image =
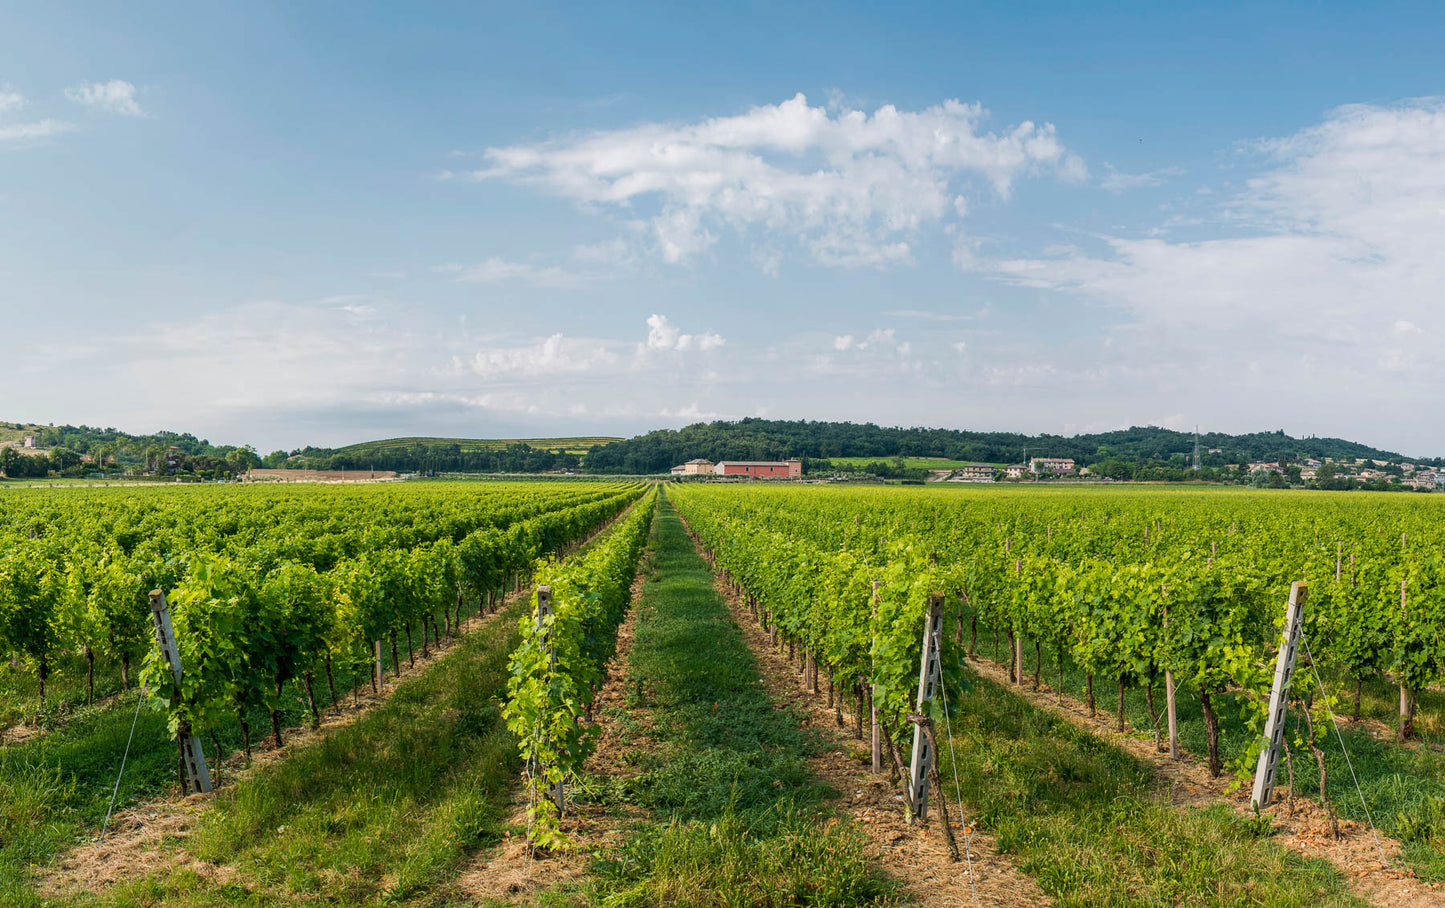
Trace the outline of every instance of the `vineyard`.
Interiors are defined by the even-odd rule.
[[[547,879],[548,856],[597,847],[593,879],[560,883],[558,904],[874,904],[927,899],[907,873],[950,874],[975,896],[974,851],[988,834],[1029,902],[1171,904],[1203,884],[1218,888],[1218,904],[1358,904],[1239,815],[1179,810],[1155,793],[1156,771],[1045,710],[1071,705],[1165,760],[1196,761],[1224,804],[1243,798],[1261,743],[1291,584],[1303,581],[1301,669],[1287,698],[1288,796],[1314,799],[1363,843],[1374,829],[1424,882],[1445,881],[1445,552],[1434,500],[1109,490],[654,485],[618,482],[394,483],[356,486],[13,491],[0,499],[0,903],[41,905],[38,870],[98,841],[114,810],[186,793],[201,777],[188,767],[189,740],[216,777],[213,806],[203,813],[185,849],[251,879],[257,904],[509,901],[508,890],[478,884],[515,854],[530,881]],[[226,904],[229,878],[168,872],[116,890],[105,904]],[[799,730],[808,709],[820,714],[877,799],[833,807],[814,778],[823,730]],[[924,841],[942,831],[956,861],[903,872],[902,883],[878,870],[879,842]],[[775,661],[800,699],[786,710],[758,673]],[[942,620],[933,664],[923,658],[928,622]],[[173,623],[174,659],[156,641],[161,616]],[[710,861],[742,863],[723,874],[687,877]],[[919,697],[935,663],[938,696]]]
[[[1061,697],[1071,685],[1093,715],[1102,703],[1114,712],[1120,732],[1140,693],[1147,713],[1138,723],[1162,746],[1161,729],[1183,720],[1176,740],[1199,745],[1211,774],[1252,771],[1259,752],[1281,624],[1292,581],[1307,581],[1303,631],[1309,672],[1297,684],[1294,740],[1328,787],[1328,806],[1405,838],[1411,858],[1438,878],[1445,874],[1445,763],[1428,750],[1386,746],[1387,740],[1412,741],[1426,725],[1433,743],[1445,725],[1445,705],[1436,690],[1445,679],[1445,583],[1440,511],[1433,501],[1375,502],[1243,494],[1193,494],[1079,490],[1053,492],[749,489],[682,487],[672,494],[691,527],[770,632],[798,648],[804,672],[815,687],[819,665],[856,703],[857,720],[877,709],[888,759],[904,762],[919,675],[920,632],[932,593],[944,594],[951,640],[943,649],[944,678],[960,685],[968,657],[993,656],[1011,682],[1038,690],[1047,676]],[[1378,721],[1396,704],[1393,731],[1381,734],[1354,728],[1335,745],[1328,730],[1337,713],[1356,721],[1367,706]],[[1300,789],[1312,786],[1301,768]],[[1359,769],[1361,791],[1350,784]]]

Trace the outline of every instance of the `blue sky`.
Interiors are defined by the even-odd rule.
[[[1438,60],[1445,15],[1439,5],[957,5],[880,5],[208,4],[18,4],[0,9],[0,328],[0,418],[185,430],[266,449],[406,434],[497,436],[635,432],[702,419],[756,415],[1071,434],[1140,424],[1341,435],[1417,454],[1445,453],[1445,425],[1431,418],[1445,384],[1440,303],[1445,286],[1445,69]]]

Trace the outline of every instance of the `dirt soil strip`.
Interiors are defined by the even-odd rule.
[[[451,889],[453,894],[480,902],[495,901],[529,903],[532,896],[555,885],[576,882],[585,877],[591,856],[621,845],[627,825],[648,818],[645,810],[631,803],[623,805],[620,815],[614,805],[569,802],[560,824],[562,832],[575,847],[566,851],[534,854],[529,848],[525,831],[527,804],[523,787],[514,788],[513,812],[508,822],[515,829],[497,847],[481,852],[465,865]],[[618,716],[628,712],[645,727],[651,728],[651,711],[627,707],[628,659],[634,639],[640,593],[645,580],[645,570],[640,569],[630,591],[634,606],[618,629],[616,650],[594,704],[595,725],[600,733],[597,746],[584,764],[582,776],[604,784],[628,774],[622,755],[644,745],[624,730]]]
[[[950,818],[961,853],[968,846],[973,878],[969,878],[969,855],[959,864],[952,863],[937,825],[940,821],[934,809],[927,829],[907,824],[903,794],[888,784],[886,775],[873,775],[868,742],[851,737],[852,720],[839,728],[834,711],[827,707],[825,675],[819,670],[818,695],[807,694],[801,672],[783,650],[774,650],[766,634],[753,620],[743,597],[733,592],[729,584],[715,577],[715,588],[723,596],[756,658],[766,688],[777,702],[793,707],[830,747],[809,759],[815,774],[844,794],[838,806],[870,840],[869,856],[904,886],[915,902],[931,907],[1048,905],[1052,902],[1038,887],[1036,882],[997,852],[994,838],[958,816],[958,802],[950,801]]]
[[[1290,803],[1280,800],[1263,812],[1271,817],[1278,842],[1306,856],[1326,859],[1335,867],[1354,893],[1380,907],[1445,905],[1441,884],[1424,882],[1399,862],[1400,842],[1380,833],[1379,846],[1367,825],[1340,819],[1341,839],[1331,839],[1326,811],[1315,800],[1301,797]],[[1114,715],[1100,708],[1095,718],[1089,718],[1087,705],[1065,692],[1062,697],[1045,683],[1035,692],[1028,683],[1020,686],[1009,682],[1007,669],[981,657],[969,660],[976,672],[1042,709],[1048,710],[1098,737],[1111,740],[1154,769],[1155,776],[1172,804],[1183,807],[1199,807],[1225,801],[1241,815],[1253,816],[1249,789],[1239,785],[1230,790],[1235,780],[1227,774],[1218,779],[1210,779],[1206,766],[1190,754],[1175,762],[1156,748],[1149,729],[1117,732]],[[1299,766],[1297,772],[1314,772],[1313,761]],[[1381,861],[1381,845],[1390,864]],[[1284,787],[1275,789],[1284,799]]]

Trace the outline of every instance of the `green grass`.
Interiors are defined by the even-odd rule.
[[[83,660],[76,659],[71,671],[55,672],[47,686],[47,711],[40,724],[42,733],[19,743],[0,745],[0,906],[38,904],[33,891],[33,871],[69,846],[100,829],[134,720],[135,730],[117,797],[117,812],[137,802],[170,794],[176,783],[176,746],[162,712],[147,704],[137,712],[136,688],[89,708],[83,706],[85,685]],[[7,662],[0,666],[0,721],[33,716],[37,705],[34,673],[23,664],[15,671]],[[300,683],[290,681],[284,688],[280,714],[283,728],[298,727],[311,719]],[[230,720],[204,736],[203,746],[209,761],[215,761],[215,740],[228,755],[244,746],[239,722]],[[353,669],[339,662],[334,673],[339,698],[348,696],[353,685],[367,683],[369,665]],[[119,692],[119,667],[97,663],[96,698]],[[259,708],[247,715],[255,744],[270,728],[269,714]],[[331,705],[324,677],[317,678],[315,689],[319,708]],[[27,805],[13,813],[4,807],[5,801]],[[62,712],[60,702],[68,701],[76,708]],[[403,641],[399,657],[408,659]]]
[[[1367,730],[1341,718],[1341,734],[1349,754],[1349,764],[1332,729],[1320,744],[1326,755],[1330,798],[1339,815],[1365,824],[1367,817],[1360,799],[1362,793],[1375,823],[1385,834],[1402,839],[1404,860],[1422,879],[1445,880],[1445,752],[1441,751],[1442,730],[1435,721],[1424,719],[1427,709],[1445,701],[1440,691],[1427,691],[1420,697],[1424,743],[1405,746],[1375,737]],[[1220,725],[1220,756],[1229,774],[1254,740],[1244,722],[1244,706],[1232,693],[1221,693],[1213,698]],[[1207,753],[1207,735],[1197,690],[1181,686],[1176,693],[1181,747],[1201,761]],[[1397,721],[1398,690],[1380,679],[1365,685],[1362,715],[1389,723]],[[1143,688],[1130,687],[1125,694],[1125,718],[1131,731],[1152,738],[1152,725]],[[1303,797],[1318,798],[1318,775],[1313,758],[1306,752],[1295,751],[1296,792]],[[1095,697],[1102,714],[1114,715],[1118,695],[1114,678],[1095,678]],[[1085,675],[1065,657],[1063,690],[1080,700],[1084,699]],[[1059,684],[1058,659],[1045,647],[1042,679],[1053,689]],[[979,626],[978,655],[992,659],[994,652],[992,632]],[[1334,690],[1344,695],[1336,705],[1344,715],[1352,709],[1353,683],[1335,686]],[[1032,641],[1025,641],[1025,678],[1031,683],[1035,659]],[[1156,683],[1156,709],[1164,711],[1163,676]],[[1294,736],[1300,717],[1297,703],[1289,715],[1290,736]],[[1297,674],[1298,683],[1314,686],[1313,675]],[[1279,772],[1281,792],[1288,776],[1283,765]],[[1007,664],[1007,645],[1001,642],[1002,663]],[[1352,767],[1361,789],[1357,792],[1350,772]],[[1242,767],[1252,778],[1253,764]]]
[[[951,781],[956,768],[964,801],[975,808],[980,825],[997,835],[998,847],[1062,906],[1249,905],[1273,906],[1353,906],[1365,904],[1347,893],[1333,868],[1324,861],[1303,858],[1268,839],[1268,825],[1236,815],[1224,804],[1204,809],[1176,808],[1165,801],[1147,768],[1123,750],[1029,704],[1006,689],[971,674],[972,690],[959,695],[951,724],[952,748],[945,733],[940,735],[942,776]]]
[[[386,703],[340,731],[313,742],[217,796],[185,846],[192,856],[228,867],[230,873],[208,880],[185,868],[117,886],[92,898],[78,897],[76,903],[121,906],[291,905],[300,902],[341,905],[376,905],[417,899],[449,877],[470,851],[499,839],[519,764],[516,747],[499,713],[511,654],[517,642],[518,604],[464,637],[459,645],[420,675],[402,684]]]
[[[502,450],[512,445],[525,444],[535,449],[555,450],[560,448],[566,453],[585,454],[594,446],[624,440],[618,437],[590,437],[527,438],[523,439],[469,439],[426,437],[406,437],[364,442],[337,449],[337,453],[360,455],[369,452],[391,452],[403,450],[419,445],[427,447],[442,447],[457,446],[461,453]]]
[[[791,710],[779,709],[763,688],[753,656],[670,503],[663,499],[655,520],[629,664],[630,708],[652,712],[652,746],[636,752],[637,773],[609,795],[647,807],[655,821],[632,830],[622,848],[598,860],[593,881],[572,894],[575,903],[638,906],[666,905],[843,906],[877,904],[891,895],[894,888],[867,863],[861,835],[847,824],[829,819],[826,801],[831,794],[814,780],[807,758],[817,745]]]
[[[73,842],[84,830],[101,825],[135,714],[136,694],[133,690],[110,708],[87,711],[51,733],[24,743],[0,747],[0,905],[17,908],[40,904],[32,886],[31,871]],[[136,731],[137,741],[163,742],[164,747],[133,747],[119,794],[121,803],[168,788],[175,771],[175,745],[167,736],[165,720],[157,711],[141,710]]]

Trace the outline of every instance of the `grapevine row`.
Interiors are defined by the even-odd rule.
[[[689,486],[674,493],[679,508],[721,569],[743,588],[781,634],[817,654],[840,681],[865,697],[871,684],[886,724],[901,732],[917,676],[921,626],[929,592],[942,591],[953,604],[951,659],[975,652],[978,624],[1006,635],[1012,676],[1022,681],[1031,654],[1036,678],[1045,652],[1078,665],[1087,675],[1091,707],[1096,677],[1115,680],[1121,704],[1126,687],[1143,686],[1151,695],[1167,670],[1177,686],[1197,692],[1207,725],[1210,769],[1221,772],[1216,699],[1223,691],[1240,696],[1257,720],[1268,688],[1270,656],[1291,579],[1309,581],[1306,637],[1325,672],[1362,682],[1384,674],[1402,688],[1402,735],[1411,733],[1414,692],[1445,679],[1445,579],[1439,513],[1427,504],[1364,509],[1332,499],[1304,503],[1276,496],[943,493],[884,490],[765,489]]]
[[[315,717],[314,676],[323,670],[334,701],[333,665],[360,666],[377,640],[388,640],[397,665],[398,635],[405,635],[410,653],[414,628],[421,628],[424,648],[459,622],[463,608],[483,607],[540,555],[558,548],[614,515],[641,493],[641,486],[591,485],[577,487],[441,486],[356,490],[174,490],[127,494],[8,498],[0,525],[8,534],[0,561],[0,650],[25,656],[39,678],[42,701],[51,666],[69,651],[83,652],[91,677],[96,658],[114,660],[128,685],[133,662],[152,649],[148,590],[168,591],[186,671],[181,689],[153,663],[146,673],[170,707],[172,722],[206,726],[264,706],[279,737],[276,713],[282,685],[293,679],[303,684]],[[137,540],[126,521],[133,517],[156,533]]]
[[[533,841],[544,846],[560,843],[557,822],[559,807],[547,794],[569,774],[578,772],[595,743],[590,725],[584,725],[615,648],[617,630],[628,610],[631,588],[639,557],[648,535],[658,496],[654,487],[623,520],[583,556],[563,561],[550,561],[538,567],[535,578],[538,588],[550,591],[550,611],[544,616],[538,608],[538,592],[534,590],[531,610],[520,619],[521,642],[511,658],[507,700],[503,712],[529,768],[530,806],[529,822]]]

